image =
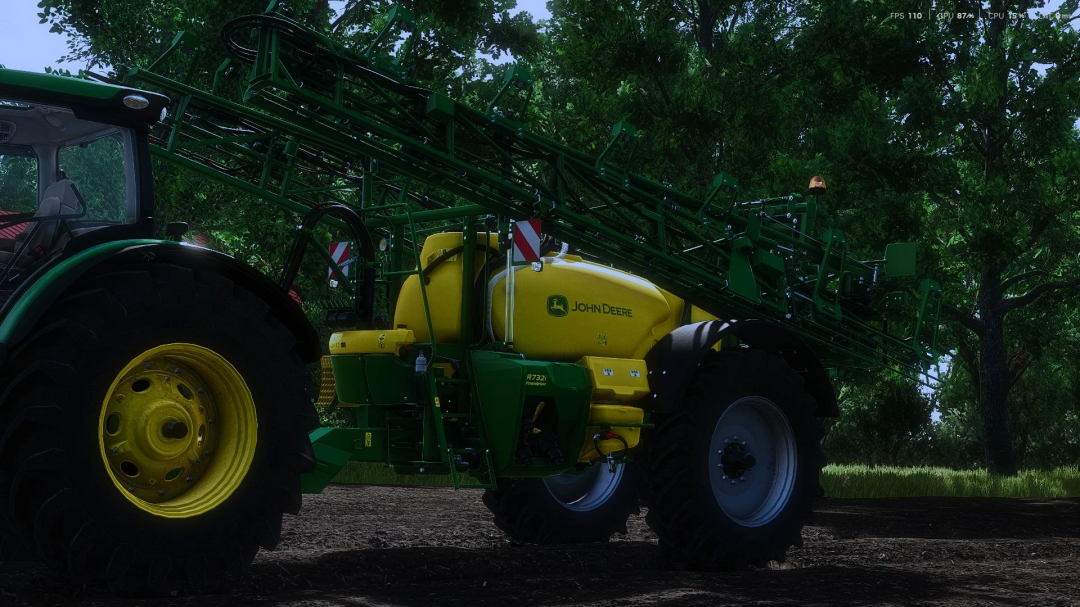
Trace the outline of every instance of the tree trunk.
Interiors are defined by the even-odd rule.
[[[979,314],[985,329],[980,339],[979,366],[979,397],[986,464],[992,473],[1010,476],[1017,474],[1017,468],[1007,405],[1009,370],[1006,357],[1003,330],[1004,313],[1002,309],[1001,267],[995,264],[981,276],[979,292]]]
[[[713,48],[714,29],[719,17],[719,10],[708,1],[699,1],[698,30],[698,40],[700,47],[707,52],[711,52]]]

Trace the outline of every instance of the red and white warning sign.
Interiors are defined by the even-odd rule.
[[[330,255],[336,264],[340,267],[345,261],[349,259],[350,246],[350,242],[337,242],[330,244],[329,249]],[[335,276],[333,267],[328,268],[328,277],[332,280],[339,278]],[[346,266],[341,268],[343,273],[347,277],[349,268]]]
[[[515,261],[536,261],[540,259],[541,220],[531,220],[513,223],[513,235],[514,257]]]

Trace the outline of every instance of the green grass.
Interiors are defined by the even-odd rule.
[[[1006,497],[1041,498],[1080,497],[1080,471],[1071,467],[1048,471],[1025,471],[1012,478],[993,475],[983,470],[963,471],[940,468],[918,467],[914,468],[876,467],[861,465],[829,465],[822,471],[821,482],[827,497],[850,498],[910,497]],[[429,475],[397,476],[381,464],[364,464],[352,462],[336,477],[334,482],[350,484],[401,485],[446,487],[451,486],[450,477]]]
[[[924,467],[903,468],[895,467],[873,467],[862,465],[829,465],[822,471],[821,482],[827,497],[850,498],[904,497],[994,497],[1047,498],[1080,497],[1080,471],[1074,468],[1063,468],[1047,471],[1027,470],[1014,477],[1003,477],[991,474],[984,470],[967,471]]]

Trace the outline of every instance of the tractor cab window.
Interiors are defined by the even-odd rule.
[[[38,199],[38,164],[37,157],[29,147],[7,145],[0,143],[0,213],[9,214],[35,212]],[[0,122],[0,130],[4,124]],[[4,228],[0,228],[1,234]]]
[[[130,129],[80,118],[72,109],[0,99],[0,273],[29,268],[61,251],[68,242],[82,235],[108,226],[136,222],[138,214],[134,133]]]
[[[91,139],[68,144],[59,148],[59,178],[72,180],[76,184],[87,206],[87,213],[84,221],[114,223],[124,223],[126,215],[128,195],[127,173],[125,159],[125,146],[123,132],[118,129],[113,129],[105,134]]]

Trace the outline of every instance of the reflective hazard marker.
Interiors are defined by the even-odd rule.
[[[540,258],[540,252],[541,220],[531,220],[529,221],[515,222],[513,225],[513,235],[514,257],[515,261],[538,261]]]
[[[349,259],[350,246],[350,242],[337,242],[330,244],[329,249],[330,255],[340,268],[344,262]],[[333,267],[328,268],[328,277],[334,282],[340,277],[335,276]],[[342,268],[343,275],[348,276],[348,266]]]

